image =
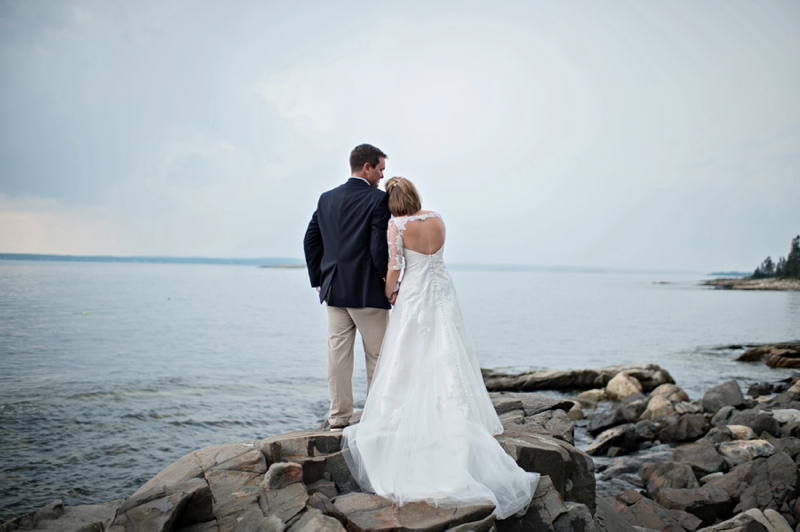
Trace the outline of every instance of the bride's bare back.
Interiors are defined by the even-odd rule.
[[[427,218],[408,221],[403,232],[403,238],[404,248],[416,252],[430,255],[441,249],[445,242],[445,225],[439,217],[433,216]],[[428,214],[432,211],[423,211],[421,210],[412,216],[419,216]]]

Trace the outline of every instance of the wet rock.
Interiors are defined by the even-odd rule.
[[[625,405],[615,405],[599,414],[588,423],[587,428],[589,433],[595,436],[608,429],[622,424],[635,423],[637,419],[636,413]]]
[[[756,383],[751,385],[748,389],[746,393],[747,396],[756,397],[769,395],[772,391],[772,386],[767,383]]]
[[[756,434],[760,435],[766,432],[774,436],[780,436],[780,427],[778,422],[773,416],[768,413],[751,410],[746,410],[736,413],[729,419],[728,426],[733,425],[743,425],[751,428]]]
[[[713,414],[717,413],[723,406],[729,406],[736,407],[744,404],[745,400],[742,394],[738,384],[734,379],[709,389],[704,395],[701,403],[704,410]]]
[[[398,506],[378,496],[364,493],[353,493],[337,497],[334,506],[346,518],[348,530],[359,532],[364,531],[425,530],[443,530],[466,523],[479,521],[489,516],[494,510],[493,505],[479,505],[463,507],[455,509],[437,508],[421,502],[409,503],[402,506]]]
[[[595,503],[595,486],[594,463],[588,455],[565,442],[539,434],[507,431],[496,438],[510,456],[512,456],[520,467],[529,472],[538,472],[549,478],[563,500],[576,502],[586,505],[593,512]]]
[[[673,452],[671,460],[689,465],[692,469],[697,477],[701,477],[712,473],[721,472],[727,469],[725,460],[717,451],[714,445],[707,440],[701,439],[695,443],[679,446]]]
[[[654,421],[659,421],[675,413],[675,410],[672,403],[668,398],[658,395],[656,395],[650,399],[645,410],[640,419]]]
[[[768,457],[774,455],[776,450],[767,440],[747,440],[745,441],[736,441],[723,443],[719,444],[718,451],[721,456],[726,460],[731,467],[733,467],[752,460],[759,457]]]
[[[590,455],[602,455],[607,454],[612,447],[616,447],[620,449],[624,452],[631,452],[637,449],[637,434],[635,425],[632,422],[624,425],[613,427],[601,433],[586,449],[586,453]]]
[[[624,372],[620,372],[609,381],[605,388],[606,395],[613,401],[621,401],[633,395],[643,391],[641,383],[634,377]]]
[[[634,364],[594,369],[570,370],[551,370],[533,371],[516,374],[506,374],[482,369],[484,383],[489,391],[523,391],[548,390],[567,390],[604,388],[612,378],[620,372],[624,372],[637,379],[642,386],[644,391],[648,392],[665,383],[674,383],[674,380],[666,370],[655,364]]]
[[[695,440],[703,436],[710,428],[705,416],[701,414],[683,414],[676,419],[671,418],[667,421],[668,425],[659,432],[659,439],[663,442],[677,443],[689,440]]]

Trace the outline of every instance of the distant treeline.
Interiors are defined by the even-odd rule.
[[[800,279],[800,234],[792,239],[789,254],[785,258],[781,256],[775,264],[769,255],[757,269],[753,273],[752,278],[756,279],[761,278],[785,278]]]
[[[231,265],[260,266],[292,266],[304,264],[301,260],[289,258],[264,258],[248,259],[226,258],[184,257],[170,257],[148,256],[129,257],[107,256],[87,256],[32,254],[0,253],[0,260],[50,261],[85,262],[113,262],[136,263],[200,264]]]

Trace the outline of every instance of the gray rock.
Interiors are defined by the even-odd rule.
[[[491,400],[497,414],[500,415],[513,410],[523,410],[522,402],[518,399],[514,398],[513,396],[502,393],[492,393],[490,396]]]
[[[59,499],[57,499],[35,512],[34,519],[37,523],[43,520],[52,520],[57,519],[63,515],[65,511],[63,501]]]
[[[712,473],[723,472],[727,469],[725,460],[717,451],[714,445],[707,440],[701,439],[695,443],[683,445],[676,448],[673,452],[671,459],[672,461],[679,462],[690,465],[698,478]]]
[[[121,508],[109,529],[110,532],[134,532],[142,530],[157,532],[167,532],[173,529],[183,508],[191,496],[181,491],[177,491],[171,494],[156,498],[130,508],[122,513]]]
[[[614,366],[597,369],[569,370],[562,371],[556,370],[531,371],[518,374],[508,374],[482,369],[484,382],[489,391],[514,391],[523,392],[539,390],[566,390],[604,388],[613,377],[622,371],[639,380],[644,391],[648,392],[665,383],[674,383],[674,380],[666,370],[655,364],[635,364],[633,365]]]
[[[275,516],[283,522],[287,523],[295,516],[304,509],[309,498],[303,483],[294,483],[279,489],[271,489],[266,491],[264,496],[259,499],[259,505],[264,515],[271,516]]]
[[[767,440],[738,440],[719,444],[718,449],[719,453],[729,464],[731,468],[759,457],[769,457],[776,453],[776,449]]]
[[[768,458],[758,458],[752,462],[752,468],[745,471],[746,475],[743,475],[745,481],[738,505],[734,508],[736,512],[757,508],[763,510],[770,509],[778,511],[784,511],[784,506],[788,511],[788,503],[797,497],[798,475],[797,467],[787,454],[780,452]],[[722,482],[718,480],[715,484]]]
[[[307,490],[309,495],[310,496],[316,493],[320,493],[324,495],[329,499],[336,497],[337,493],[336,487],[334,482],[323,479],[307,486]]]
[[[574,426],[564,411],[560,410],[552,410],[539,413],[523,419],[521,424],[513,425],[507,425],[504,421],[504,427],[509,430],[529,432],[548,435],[566,442],[572,445],[574,441]]]
[[[725,425],[728,423],[728,420],[731,416],[736,411],[735,407],[728,405],[721,407],[713,416],[711,420],[711,424],[716,427],[716,426]]]
[[[777,420],[769,413],[749,410],[746,410],[735,413],[729,420],[727,425],[742,425],[752,428],[757,435],[761,435],[765,432],[777,437],[781,434],[780,426]]]
[[[595,523],[600,531],[607,532],[636,532],[635,528],[622,518],[606,499],[598,498],[596,502]]]
[[[542,435],[508,431],[496,437],[508,454],[526,471],[538,472],[549,477],[562,499],[584,504],[593,511],[595,503],[595,486],[594,463],[588,455],[565,442]]]
[[[659,432],[659,439],[663,442],[676,443],[691,440],[695,440],[706,434],[710,428],[708,422],[702,414],[684,414],[675,419],[668,418],[668,425]]]
[[[542,476],[528,510],[524,516],[518,517],[514,516],[497,522],[498,532],[518,532],[536,530],[548,531],[553,529],[553,524],[560,515],[567,513],[568,509],[548,476]]]
[[[62,532],[100,532],[106,530],[114,519],[116,512],[124,500],[115,500],[102,504],[70,506],[59,509],[58,501],[54,501],[34,514],[36,523],[34,528],[41,529],[58,530]]]
[[[631,452],[637,449],[637,434],[635,425],[631,423],[618,426],[609,429],[600,434],[586,449],[587,454],[592,455],[603,455],[607,453],[611,447],[617,447],[626,452]]]
[[[734,379],[711,388],[704,395],[701,402],[703,409],[707,412],[715,414],[724,406],[729,406],[736,407],[745,404],[745,399],[738,384]]]
[[[624,424],[635,423],[637,418],[636,412],[624,405],[616,405],[596,415],[588,424],[587,430],[591,435],[596,436],[610,428]]]
[[[670,512],[657,503],[645,497],[633,490],[625,490],[609,501],[618,513],[630,524],[639,528],[673,532],[682,532],[685,530]]]
[[[659,432],[657,424],[648,420],[640,420],[635,424],[636,436],[637,442],[646,441],[651,441],[655,440]]]
[[[730,515],[733,505],[730,495],[723,489],[710,483],[697,489],[685,489],[663,488],[653,495],[655,500],[667,509],[675,509],[690,513],[702,520],[704,525],[711,525],[718,519]]]
[[[727,426],[721,425],[713,428],[702,438],[713,444],[717,444],[737,440],[732,432]]]
[[[590,511],[585,505],[569,501],[565,503],[567,511],[559,516],[553,523],[553,528],[554,532],[597,532],[598,528]]]
[[[700,487],[692,467],[688,464],[670,461],[666,462],[647,462],[642,465],[639,473],[641,478],[648,483],[647,488],[648,493],[654,497],[660,490],[668,488],[683,489],[694,489]]]

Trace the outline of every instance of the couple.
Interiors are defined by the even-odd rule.
[[[438,213],[422,210],[419,196],[412,182],[397,176],[386,181],[386,193],[378,189],[386,163],[386,153],[366,143],[355,148],[350,155],[351,176],[346,183],[321,195],[305,236],[304,247],[311,284],[320,291],[320,301],[327,303],[329,329],[328,346],[328,379],[331,404],[329,419],[332,431],[343,430],[342,446],[349,468],[361,488],[401,504],[418,500],[442,507],[492,503],[500,520],[527,509],[540,475],[523,471],[492,436],[503,430],[484,385],[472,342],[464,323],[453,285],[443,261],[445,226]],[[348,427],[353,410],[352,384],[353,352],[356,330],[361,334],[366,358],[368,395],[360,423]]]

